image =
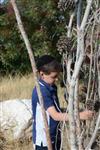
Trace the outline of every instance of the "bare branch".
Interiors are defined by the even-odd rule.
[[[75,12],[73,12],[70,17],[70,19],[69,24],[67,28],[68,28],[67,37],[71,37],[71,32],[73,19],[75,15]]]
[[[99,62],[97,58],[97,66],[98,78],[98,88],[99,100],[100,98],[100,59]],[[99,43],[98,50],[98,57],[100,57],[100,45]]]
[[[83,150],[82,141],[81,130],[80,123],[79,110],[79,101],[78,96],[79,90],[78,92],[79,86],[78,79],[77,79],[75,87],[75,91],[74,98],[75,98],[74,105],[74,113],[76,125],[76,135],[78,143],[79,149],[79,150]]]
[[[93,133],[89,143],[85,150],[89,150],[91,147],[96,137],[98,129],[99,129],[100,121],[100,112],[99,110],[99,115],[97,119],[95,128],[94,133]]]
[[[84,30],[86,24],[90,11],[92,3],[93,0],[87,0],[87,5],[83,19],[81,25],[80,29],[83,30]]]
[[[82,0],[79,0],[78,4],[77,15],[77,28],[78,30],[81,24],[81,17],[82,5]]]
[[[92,69],[93,55],[93,36],[95,24],[95,22],[94,22],[92,30],[91,39],[91,56],[90,63],[89,76],[88,86],[86,98],[86,103],[89,97],[90,88],[91,82],[91,73]]]
[[[71,68],[72,60],[69,56],[68,58],[67,67],[67,81],[70,86],[71,74]]]
[[[24,29],[23,23],[22,23],[20,14],[16,4],[15,0],[10,0],[11,3],[13,7],[16,17],[16,18],[18,25],[19,29],[21,33],[27,49],[29,56],[33,72],[34,76],[34,78],[36,86],[39,99],[40,105],[41,105],[42,113],[43,118],[44,122],[45,129],[46,135],[48,146],[48,150],[52,150],[52,146],[50,138],[49,129],[47,121],[47,118],[46,113],[44,107],[43,98],[41,93],[40,88],[38,81],[37,75],[37,71],[34,57],[33,55],[31,46],[26,33]]]

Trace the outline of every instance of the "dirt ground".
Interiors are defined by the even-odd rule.
[[[23,140],[17,141],[9,141],[7,137],[6,139],[4,135],[1,131],[0,133],[0,150],[33,150],[33,148],[32,139],[28,140],[30,139],[26,140],[22,141]]]
[[[6,141],[6,144],[4,140],[4,144],[3,142],[2,144],[0,140],[0,150],[33,150],[33,147],[32,142],[27,142],[26,140],[26,143],[19,143],[17,142],[13,143],[15,142],[11,143],[7,143]]]

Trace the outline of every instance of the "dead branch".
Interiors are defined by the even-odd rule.
[[[80,29],[83,30],[84,29],[89,15],[90,11],[90,10],[92,3],[93,0],[87,0],[87,5],[85,13],[82,21]]]
[[[15,14],[18,25],[20,31],[26,46],[29,56],[32,68],[33,73],[34,75],[34,79],[36,86],[39,99],[40,105],[41,105],[42,113],[43,118],[44,122],[45,129],[46,135],[48,146],[48,150],[52,150],[52,146],[50,138],[49,129],[47,121],[46,113],[44,108],[43,99],[40,89],[39,82],[38,84],[37,71],[35,61],[32,51],[31,45],[29,41],[23,25],[23,23],[22,23],[20,14],[16,4],[15,0],[10,0],[11,3],[13,7]]]
[[[100,112],[99,110],[99,115],[97,119],[95,129],[93,133],[89,143],[85,150],[87,150],[91,149],[91,147],[95,139],[99,128],[100,122]]]
[[[72,25],[75,14],[75,12],[73,12],[70,17],[70,19],[69,24],[67,28],[68,28],[67,37],[71,38],[69,37],[71,37],[71,33]]]

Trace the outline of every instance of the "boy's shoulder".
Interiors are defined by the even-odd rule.
[[[39,84],[40,85],[40,89],[43,95],[50,95],[50,91],[48,89],[45,85]],[[37,90],[36,85],[33,90],[33,95],[37,95]]]

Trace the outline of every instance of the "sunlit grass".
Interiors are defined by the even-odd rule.
[[[33,74],[30,74],[28,75],[23,76],[17,75],[15,77],[9,76],[11,75],[4,77],[0,77],[0,101],[2,101],[6,100],[19,98],[20,99],[31,99],[32,92],[34,85],[35,87]],[[0,147],[2,147],[2,150],[14,150],[12,149],[19,150],[30,150],[34,149],[32,147],[32,140],[28,142],[29,141],[26,141],[23,143],[18,142],[14,141],[16,142],[11,141],[13,142],[6,141],[6,140],[5,136],[1,136],[3,137],[0,137],[0,145],[1,143]],[[64,92],[63,90],[59,85],[58,83],[58,95],[60,102],[61,107],[65,107],[66,106],[66,102],[64,100]],[[9,137],[10,139],[10,134]]]
[[[23,75],[25,76],[16,75],[15,77],[9,76],[11,75],[4,77],[0,77],[0,101],[6,100],[19,98],[20,99],[31,99],[32,91],[35,84],[34,83],[34,79],[33,74],[28,74],[30,75]],[[58,96],[60,101],[61,107],[64,107],[66,102],[64,100],[64,92],[63,90],[59,85],[58,83]]]
[[[5,100],[18,98],[22,99],[27,98],[31,98],[32,90],[34,86],[34,79],[32,74],[28,75],[27,75],[20,77],[22,76],[17,75],[16,77],[8,76],[9,77],[4,77],[0,78],[0,100]]]

